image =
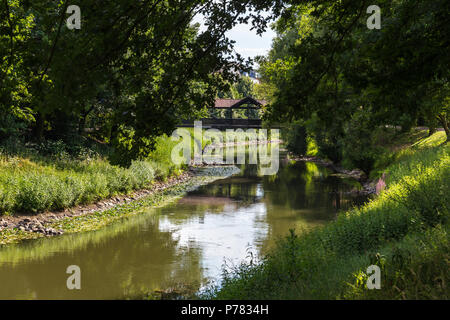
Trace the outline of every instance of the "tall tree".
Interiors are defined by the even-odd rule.
[[[81,29],[68,29],[66,25],[68,1],[52,2],[41,0],[3,0],[2,18],[0,24],[0,50],[6,58],[1,61],[1,76],[0,107],[6,111],[29,116],[35,123],[35,137],[42,138],[45,128],[53,128],[62,121],[78,123],[80,132],[89,113],[102,103],[107,103],[110,114],[111,140],[126,165],[133,158],[147,155],[154,145],[154,138],[163,133],[169,133],[184,114],[192,114],[213,101],[217,91],[226,87],[226,83],[236,79],[234,70],[248,68],[248,63],[233,51],[233,42],[225,36],[226,32],[238,23],[251,23],[257,32],[261,33],[267,26],[267,20],[258,12],[271,8],[275,16],[283,7],[282,1],[247,0],[243,1],[186,0],[164,1],[159,0],[143,1],[122,0],[111,2],[87,0],[81,4]],[[198,26],[192,26],[192,18],[197,15],[202,15],[206,29],[199,33]]]

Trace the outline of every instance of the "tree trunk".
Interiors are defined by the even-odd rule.
[[[87,111],[82,114],[79,120],[78,129],[78,133],[81,135],[83,135],[85,130],[86,122],[87,117],[89,114],[94,108],[94,106],[91,106]]]
[[[434,126],[429,126],[429,130],[428,135],[429,136],[433,135],[436,131],[436,127]]]
[[[449,124],[446,116],[444,115],[439,115],[438,118],[444,129],[447,137],[446,142],[449,142],[450,140],[450,133]]]
[[[43,140],[44,126],[44,122],[45,120],[43,115],[39,112],[38,111],[36,118],[36,124],[34,130],[34,137],[37,142],[42,142]]]

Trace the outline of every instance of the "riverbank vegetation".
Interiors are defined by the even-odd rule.
[[[153,181],[164,181],[171,177],[178,176],[187,168],[187,164],[175,164],[171,158],[172,150],[178,142],[165,135],[155,138],[155,147],[146,158],[139,160],[133,160],[129,167],[122,167],[111,164],[109,158],[113,151],[108,145],[85,139],[83,144],[68,144],[61,140],[54,141],[48,140],[39,144],[21,141],[15,141],[14,145],[0,144],[0,215],[19,213],[36,213],[48,210],[60,210],[83,204],[87,204],[120,194],[127,194],[136,190],[151,186]],[[209,140],[203,138],[201,144],[197,141],[192,128],[186,128],[191,138],[191,159],[196,149],[205,147]]]
[[[247,10],[252,8],[256,11],[273,8],[275,16],[281,8],[281,2],[235,1],[224,7],[212,1],[201,2],[191,1],[181,3],[147,2],[136,4],[132,0],[100,5],[93,0],[80,5],[80,28],[70,28],[66,25],[68,2],[61,2],[8,0],[1,4],[0,16],[0,100],[0,214],[62,209],[142,188],[155,179],[164,179],[181,171],[171,160],[171,150],[176,143],[168,138],[182,119],[196,119],[206,114],[219,92],[230,92],[241,95],[252,89],[249,78],[240,79],[235,70],[248,71],[252,64],[233,52],[233,43],[224,33],[239,23],[252,23],[259,33],[268,27],[259,12],[248,16]],[[200,25],[192,20],[200,14],[207,27],[200,30]]]
[[[0,213],[5,214],[19,212],[29,213],[63,209],[77,205],[90,203],[119,194],[126,194],[132,191],[150,186],[153,180],[164,180],[170,176],[179,174],[182,168],[170,162],[171,146],[176,144],[167,137],[160,137],[155,149],[146,160],[134,160],[128,168],[111,165],[107,159],[107,149],[103,146],[95,144],[96,148],[80,147],[76,149],[77,154],[62,141],[48,141],[42,144],[23,146],[16,144],[14,152],[0,148]]]
[[[385,151],[383,139],[396,143],[392,138],[393,130],[408,134],[415,126],[427,126],[431,136],[439,126],[446,132],[447,142],[450,138],[449,126],[450,90],[448,79],[449,71],[449,58],[441,53],[448,48],[449,25],[444,22],[443,11],[449,11],[449,2],[441,0],[431,1],[379,1],[381,25],[379,29],[367,27],[373,17],[367,11],[371,1],[318,1],[300,2],[289,7],[286,12],[274,25],[277,35],[267,56],[259,58],[261,79],[271,94],[265,115],[266,121],[282,123],[288,128],[285,137],[291,150],[298,154],[305,154],[307,141],[314,141],[318,148],[319,156],[348,168],[359,168],[369,175],[382,161],[380,154],[389,157],[390,150]]]
[[[258,58],[262,80],[270,93],[265,119],[267,123],[283,123],[287,129],[282,133],[292,153],[303,155],[315,155],[349,169],[362,169],[370,179],[377,179],[385,172],[386,190],[366,205],[340,214],[337,220],[315,231],[292,230],[267,256],[224,270],[221,285],[205,293],[205,297],[221,299],[444,299],[449,297],[449,248],[448,244],[450,172],[449,153],[450,70],[449,57],[441,53],[449,48],[448,37],[450,30],[442,12],[450,10],[449,1],[378,1],[380,24],[377,28],[373,25],[377,15],[370,1],[299,1],[289,7],[274,25],[277,35],[267,56]],[[381,268],[381,290],[367,290],[367,267],[374,264]]]
[[[45,227],[59,230],[66,234],[98,230],[116,221],[145,212],[152,209],[165,205],[178,199],[190,191],[201,185],[209,183],[215,180],[223,178],[239,172],[239,168],[232,166],[216,167],[208,167],[200,169],[198,174],[190,178],[176,183],[161,190],[155,191],[138,200],[126,203],[119,204],[106,210],[101,210],[95,211],[89,214],[68,216],[52,221],[44,223]],[[15,228],[13,229],[5,229],[0,231],[0,245],[16,243],[29,239],[36,239],[45,237],[45,234],[36,232],[28,232]]]
[[[450,146],[442,143],[446,140],[444,133],[436,133],[431,137],[419,140],[412,146],[399,151],[396,161],[386,169],[389,175],[387,189],[376,199],[361,207],[340,214],[336,221],[313,231],[292,230],[290,235],[280,240],[270,253],[260,261],[245,262],[234,268],[224,270],[221,287],[213,289],[206,294],[207,298],[228,299],[342,299],[346,298],[395,299],[444,299],[449,297],[448,281],[450,280],[448,234],[449,228]],[[366,286],[366,268],[373,264],[380,265],[382,278],[380,290],[368,290]]]

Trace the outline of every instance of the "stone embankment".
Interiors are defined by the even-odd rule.
[[[152,184],[150,188],[135,191],[130,194],[117,196],[99,201],[92,204],[79,206],[60,211],[43,212],[36,215],[32,214],[20,214],[9,216],[0,217],[0,231],[6,229],[17,229],[22,231],[40,233],[49,236],[59,235],[63,233],[63,230],[58,230],[46,226],[47,224],[67,218],[90,214],[97,212],[101,212],[121,204],[137,200],[156,192],[161,191],[175,185],[187,181],[195,174],[191,170],[178,176],[170,178],[165,182],[156,182]]]

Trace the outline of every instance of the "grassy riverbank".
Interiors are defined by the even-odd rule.
[[[226,299],[388,299],[449,299],[449,245],[448,240],[450,191],[450,146],[442,144],[445,140],[445,134],[439,132],[428,138],[421,138],[411,146],[396,150],[384,171],[388,172],[387,189],[381,195],[364,206],[341,214],[337,220],[320,229],[299,233],[292,230],[290,235],[280,240],[270,253],[259,262],[252,261],[224,271],[221,288],[212,288],[201,297],[205,298]],[[374,263],[381,267],[381,290],[366,290],[366,268]]]
[[[219,173],[210,177],[186,175],[185,170],[188,166],[174,164],[171,159],[172,150],[180,141],[172,141],[170,137],[162,136],[156,139],[156,147],[148,158],[138,161],[133,161],[128,168],[111,165],[108,156],[110,151],[107,146],[91,141],[90,145],[67,145],[60,141],[47,141],[42,144],[28,144],[0,145],[0,244],[16,242],[26,239],[38,238],[47,235],[71,232],[94,230],[128,214],[132,214],[142,206],[157,206],[163,204],[174,195],[184,194],[183,190],[220,178],[223,174],[228,175],[229,168],[218,168]],[[139,198],[140,193],[146,194],[155,187],[159,188],[162,183],[167,191],[153,193],[143,204],[139,201],[134,205],[122,206],[104,211],[98,211],[105,203],[108,208],[118,202]],[[201,144],[197,140],[193,128],[187,128],[191,141],[191,159],[195,149],[203,148],[212,142],[209,138],[203,138]],[[232,139],[245,138],[243,134],[237,133]],[[169,185],[174,183],[180,184],[179,189]],[[57,219],[52,213],[59,213]],[[38,220],[33,218],[40,213]],[[57,221],[49,224],[49,220]]]
[[[170,137],[164,135],[157,138],[155,148],[147,159],[133,161],[128,168],[111,165],[108,159],[111,151],[107,146],[91,142],[89,147],[77,145],[67,145],[60,141],[47,141],[42,144],[28,144],[0,145],[0,216],[18,213],[37,213],[50,210],[61,210],[79,205],[91,203],[118,195],[123,195],[150,186],[153,181],[162,181],[181,174],[187,166],[174,164],[171,158],[172,149],[180,142],[172,141]],[[202,148],[211,143],[210,138],[205,137],[200,145],[196,139],[193,128],[183,128],[189,132],[191,139],[191,159],[194,155],[194,149]],[[245,140],[245,135],[238,133],[234,135],[227,135],[227,142]]]
[[[99,211],[89,214],[64,218],[60,220],[46,223],[46,227],[53,228],[61,230],[65,233],[72,233],[97,230],[118,220],[138,214],[150,207],[154,208],[162,206],[178,199],[184,195],[189,191],[194,189],[201,185],[209,183],[215,180],[223,178],[236,173],[239,169],[233,166],[228,167],[208,167],[199,169],[197,174],[186,180],[164,189],[160,191],[153,192],[148,196],[135,201],[118,205],[103,211]],[[16,229],[5,229],[0,231],[0,245],[19,242],[26,239],[37,239],[45,236],[41,233],[23,231],[15,228]]]
[[[132,162],[131,166],[127,168],[111,165],[108,159],[110,151],[107,147],[98,143],[91,143],[89,147],[67,145],[60,141],[47,141],[42,144],[28,145],[0,146],[0,216],[21,212],[26,213],[36,213],[48,210],[60,210],[82,204],[87,204],[120,194],[128,194],[133,191],[150,186],[153,181],[163,181],[170,177],[177,176],[184,170],[185,166],[174,164],[171,160],[171,153],[173,148],[178,142],[172,140],[166,136],[157,137],[156,148],[147,159]],[[195,143],[191,143],[193,153]]]

